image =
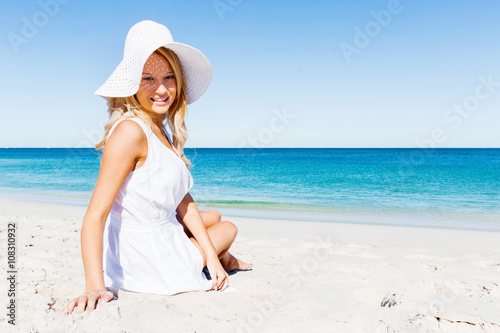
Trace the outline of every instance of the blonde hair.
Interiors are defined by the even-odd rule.
[[[164,115],[162,120],[167,120],[166,124],[170,127],[173,139],[173,145],[180,155],[185,164],[189,168],[191,163],[185,155],[183,149],[184,145],[187,140],[187,131],[184,119],[186,114],[187,106],[186,83],[180,62],[175,53],[169,49],[161,47],[153,52],[163,56],[169,63],[174,73],[176,80],[176,95],[173,103],[166,114]],[[127,97],[114,97],[108,98],[108,111],[110,114],[110,118],[108,122],[104,127],[105,131],[105,135],[102,141],[96,144],[95,148],[100,149],[104,147],[110,130],[115,123],[123,117],[128,118],[135,117],[142,118],[151,128],[153,125],[152,119],[146,110],[140,105],[135,96],[129,96]]]

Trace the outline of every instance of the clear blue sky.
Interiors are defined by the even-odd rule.
[[[101,138],[103,124],[108,116],[104,99],[93,94],[121,61],[126,34],[133,24],[148,19],[164,24],[170,29],[176,41],[191,45],[201,50],[215,67],[213,81],[204,96],[189,107],[187,121],[189,136],[187,147],[232,147],[257,145],[265,147],[417,147],[424,144],[440,147],[500,147],[500,2],[496,0],[472,1],[449,0],[353,1],[274,1],[252,0],[154,1],[70,1],[42,0],[5,2],[0,13],[0,65],[2,97],[0,131],[0,147],[60,147],[91,146]],[[39,24],[35,33],[26,28],[28,24]],[[285,113],[292,115],[282,119],[276,115]],[[16,45],[12,38],[25,38]]]

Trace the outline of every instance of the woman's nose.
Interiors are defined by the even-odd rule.
[[[165,85],[161,84],[157,87],[156,93],[160,95],[166,93],[167,91],[167,87],[166,89]]]

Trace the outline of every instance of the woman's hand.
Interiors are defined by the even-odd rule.
[[[226,271],[225,271],[217,257],[212,258],[207,258],[207,267],[209,271],[212,281],[213,285],[212,289],[217,291],[221,291],[225,289],[228,285],[228,275]]]
[[[95,309],[98,300],[102,299],[106,302],[108,302],[114,298],[113,293],[104,289],[102,290],[97,290],[86,292],[79,297],[72,300],[66,303],[62,308],[61,313],[68,315],[72,313],[75,308],[77,313],[83,313],[86,309],[90,313]]]

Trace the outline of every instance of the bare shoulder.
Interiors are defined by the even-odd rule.
[[[116,136],[120,136],[121,139],[125,139],[125,137],[129,137],[129,140],[138,141],[136,140],[146,139],[144,131],[140,125],[135,121],[131,119],[125,119],[116,125],[116,126],[112,134]]]
[[[139,157],[143,155],[145,146],[147,150],[147,139],[143,129],[138,123],[130,119],[126,119],[118,123],[108,139],[105,146],[104,151],[108,150],[121,151]]]
[[[131,171],[138,167],[143,161],[147,155],[147,140],[146,135],[140,125],[132,120],[125,119],[116,125],[114,129],[111,133],[104,147],[99,174],[87,213],[96,216],[103,222],[110,211],[114,201],[125,179],[129,176]]]

